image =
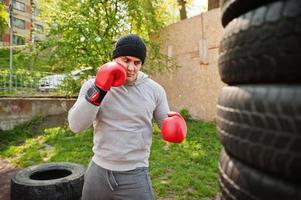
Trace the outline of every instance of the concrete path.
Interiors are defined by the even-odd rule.
[[[0,157],[0,200],[10,200],[10,181],[12,177],[16,174],[18,170],[16,169],[5,161]]]

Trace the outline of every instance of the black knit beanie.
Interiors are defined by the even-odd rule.
[[[118,57],[121,56],[133,56],[138,58],[142,61],[142,65],[144,63],[146,56],[146,48],[145,44],[141,38],[137,35],[133,34],[127,34],[129,35],[122,36],[117,42],[114,50],[112,56],[113,59]]]

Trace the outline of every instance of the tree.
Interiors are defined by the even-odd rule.
[[[179,12],[180,14],[180,20],[183,20],[187,18],[187,6],[191,6],[191,5],[193,2],[193,0],[177,0]]]
[[[218,8],[219,6],[219,0],[208,0],[208,10],[215,9],[213,8]]]
[[[187,18],[186,5],[187,2],[184,0],[177,0],[180,6],[180,19],[182,20]]]
[[[64,66],[70,70],[80,66],[92,66],[96,68],[101,64],[107,62],[111,59],[111,53],[114,47],[115,41],[122,35],[129,33],[136,33],[143,37],[147,44],[151,53],[147,60],[144,70],[148,72],[154,72],[162,70],[166,65],[162,61],[165,57],[159,53],[159,49],[157,45],[151,42],[151,38],[156,36],[156,35],[164,25],[165,16],[169,14],[161,7],[163,0],[104,0],[100,1],[92,0],[39,0],[37,4],[40,8],[42,15],[41,17],[46,21],[49,27],[49,39],[38,46],[42,49],[52,47],[51,61],[57,65]]]
[[[1,2],[0,4],[0,35],[3,34],[3,33],[7,27],[8,23],[7,25],[8,15],[5,9],[3,4]]]

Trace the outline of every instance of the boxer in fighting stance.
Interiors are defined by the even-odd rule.
[[[162,86],[151,79],[140,70],[146,58],[146,47],[142,39],[138,35],[130,34],[122,37],[118,40],[112,55],[113,60],[101,66],[96,75],[95,79],[89,80],[83,84],[76,102],[70,110],[68,116],[69,126],[72,131],[76,133],[88,128],[93,124],[94,131],[93,144],[94,142],[93,150],[94,154],[86,171],[82,196],[82,200],[107,200],[111,199],[126,200],[151,200],[155,199],[148,172],[150,150],[152,142],[152,119],[154,118],[161,129],[162,138],[166,141],[174,143],[179,143],[183,141],[186,135],[187,129],[185,121],[179,113],[175,112],[170,112],[165,92]]]

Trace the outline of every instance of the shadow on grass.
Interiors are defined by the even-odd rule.
[[[88,162],[92,155],[92,137],[93,135],[91,130],[84,131],[83,134],[75,134],[70,131],[66,122],[66,117],[62,116],[52,116],[45,118],[35,117],[30,121],[17,126],[12,130],[4,131],[0,131],[0,156],[8,161],[16,167],[21,168],[41,163],[48,162],[69,161],[87,165]]]
[[[221,147],[216,134],[216,128],[215,123],[206,123],[198,121],[187,121],[188,131],[186,140],[180,144],[173,144],[165,142],[161,139],[160,131],[156,125],[154,129],[153,143],[151,151],[149,170],[155,192],[158,199],[170,199],[181,200],[192,199],[204,200],[215,196],[218,192],[218,167],[219,154]],[[0,155],[18,167],[21,168],[45,162],[54,162],[65,161],[83,164],[87,166],[92,156],[93,136],[93,131],[89,129],[78,134],[72,133],[66,124],[62,126],[53,128],[46,128],[36,132],[32,131],[32,127],[39,125],[37,124],[32,125],[28,124],[25,126],[21,126],[13,131],[6,132],[5,135],[14,134],[11,138],[0,136],[1,143],[5,149],[0,149]]]
[[[7,130],[5,131],[0,129],[0,150],[10,145],[22,145],[28,138],[32,138],[40,134],[46,128],[56,127],[64,125],[66,122],[66,116],[64,115],[56,115],[54,116],[48,116],[43,118],[39,116],[34,117],[29,121],[16,126],[11,130]]]
[[[41,123],[41,118],[39,117],[34,117],[33,119],[27,122],[21,124],[15,127],[11,130],[6,130],[4,131],[0,129],[0,150],[2,151],[10,145],[22,145],[25,141],[27,138],[31,138],[38,134],[38,132],[34,131],[32,131],[32,127]]]

